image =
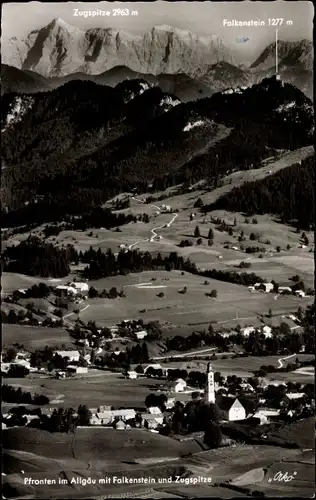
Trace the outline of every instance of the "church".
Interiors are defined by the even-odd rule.
[[[210,363],[208,363],[207,368],[207,376],[205,392],[205,402],[209,404],[216,404],[223,414],[224,420],[233,421],[244,420],[246,417],[246,411],[244,407],[240,402],[238,398],[229,397],[225,396],[220,396],[216,397],[215,390],[214,371]]]

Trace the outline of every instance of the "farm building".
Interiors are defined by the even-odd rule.
[[[245,409],[238,399],[224,396],[220,396],[216,398],[216,403],[219,408],[222,412],[225,420],[232,421],[244,420],[246,417],[246,411]]]
[[[282,400],[282,403],[285,404],[286,404],[293,400],[297,400],[303,398],[305,395],[305,393],[287,393]]]
[[[280,287],[278,288],[278,292],[282,294],[285,293],[292,293],[292,289],[290,287],[286,286],[282,287]]]
[[[272,291],[273,291],[274,287],[275,286],[271,283],[261,283],[259,287],[258,288],[259,290],[263,290],[264,292],[268,293]]]
[[[175,404],[175,398],[168,398],[166,404],[166,408],[169,409],[173,408]]]
[[[115,429],[118,430],[124,430],[126,429],[126,425],[122,420],[118,420],[115,425]]]
[[[84,282],[74,282],[70,284],[70,287],[73,287],[77,292],[78,293],[83,294],[87,294],[89,290],[89,286],[88,283]]]
[[[176,380],[174,387],[174,391],[178,393],[184,391],[187,385],[185,381],[182,379],[180,378]]]
[[[78,366],[72,365],[68,365],[67,367],[67,371],[71,373],[80,374],[88,373],[88,367]]]
[[[92,414],[90,421],[90,425],[109,425],[113,423],[117,419],[124,421],[132,420],[136,417],[136,413],[134,409],[122,409],[120,410],[105,410]],[[99,409],[103,409],[101,406]]]
[[[78,362],[80,357],[80,355],[79,351],[75,350],[63,350],[61,351],[56,351],[56,353],[54,353],[64,358],[69,358],[69,361],[72,362]]]
[[[270,326],[266,325],[263,328],[262,326],[261,332],[264,334],[265,338],[271,338],[272,336],[272,328]]]
[[[58,295],[62,295],[73,296],[77,295],[78,292],[75,287],[74,287],[67,285],[58,285],[55,289],[55,293]]]
[[[142,427],[144,427],[150,429],[157,429],[158,426],[163,424],[163,422],[164,418],[162,414],[158,415],[149,413],[147,414],[142,414]]]
[[[141,340],[145,338],[148,334],[146,330],[139,330],[141,331],[137,331],[134,333],[137,339],[137,340]]]
[[[158,370],[162,369],[162,366],[159,364],[149,364],[151,365],[147,365],[144,369],[144,374],[146,374],[146,373],[149,368],[153,368],[154,370]]]
[[[255,332],[255,327],[253,326],[247,326],[249,327],[245,327],[241,329],[241,334],[246,337],[248,337],[251,333]]]
[[[296,296],[301,297],[305,297],[305,292],[302,290],[296,290],[295,293]]]
[[[128,371],[127,374],[127,378],[132,379],[137,379],[138,375],[136,371],[132,370],[130,371]]]

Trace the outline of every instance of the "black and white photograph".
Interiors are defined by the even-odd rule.
[[[189,499],[198,498],[315,498],[315,186],[313,69],[314,63],[313,30],[314,7],[312,2],[250,1],[238,2],[54,2],[4,3],[1,8],[1,350],[2,500],[104,500],[110,498]]]

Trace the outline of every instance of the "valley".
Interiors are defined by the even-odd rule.
[[[132,25],[126,18],[91,16],[87,4],[80,4],[88,16],[70,17],[68,5],[62,5],[57,16],[53,3],[40,16],[32,3],[26,5],[23,29],[16,20],[16,4],[5,4],[1,46],[1,313],[2,333],[1,344],[3,468],[3,500],[82,498],[190,498],[275,497],[314,498],[315,370],[315,187],[312,24],[304,5],[287,5],[288,18],[296,18],[297,39],[285,25],[276,38],[274,31],[262,32],[257,41],[251,28],[242,39],[240,30],[221,29],[224,19],[241,17],[244,5],[238,4],[240,16],[208,1],[195,12],[194,3],[180,4],[164,2],[164,14],[156,1],[149,6],[140,3]],[[263,17],[257,3],[252,3],[244,16]],[[270,6],[269,17],[279,18],[277,2]]]

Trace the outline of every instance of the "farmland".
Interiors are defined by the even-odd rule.
[[[47,345],[54,348],[56,346],[60,348],[63,344],[69,348],[73,348],[73,341],[65,329],[61,328],[51,328],[38,326],[36,327],[25,325],[2,324],[2,345],[6,347],[12,346],[12,344],[17,343],[22,344],[27,349],[33,350],[38,349],[43,349]]]
[[[272,365],[278,368],[279,364],[278,361],[281,356],[258,356],[254,357],[248,356],[249,357],[232,358],[211,360],[211,363],[214,371],[219,371],[223,375],[229,375],[234,374],[241,377],[248,377],[252,375],[254,371],[259,370],[262,365]],[[274,380],[290,380],[305,383],[310,382],[312,377],[307,375],[300,375],[295,372],[281,373],[277,372],[266,375],[268,378]],[[170,365],[181,369],[205,371],[208,361],[196,361],[188,359],[185,361],[179,361],[173,360]],[[290,363],[298,357],[300,361],[314,360],[314,355],[298,354],[298,355],[283,361],[285,367],[286,363]],[[167,367],[170,363],[160,363],[161,365]]]
[[[95,320],[100,326],[113,324],[125,319],[139,318],[140,316],[145,320],[158,320],[162,323],[178,326],[185,325],[208,325],[211,321],[227,327],[236,325],[259,324],[259,314],[267,313],[271,307],[274,316],[279,317],[282,322],[281,316],[294,311],[302,304],[302,299],[292,296],[279,296],[275,300],[275,294],[250,293],[246,287],[211,279],[207,279],[209,285],[204,285],[204,278],[177,271],[148,271],[124,276],[118,276],[90,282],[90,284],[100,290],[104,288],[108,289],[115,285],[118,289],[123,289],[128,299],[118,299],[114,301],[107,299],[96,299],[88,302],[90,306],[79,317],[84,321]],[[212,289],[217,289],[218,298],[213,299],[206,296]],[[184,294],[179,293],[186,286],[188,291]],[[165,295],[162,299],[156,296],[161,292]],[[304,305],[310,303],[312,299],[305,299]]]
[[[90,370],[88,374],[83,376],[76,376],[75,379],[55,379],[35,374],[23,379],[6,379],[6,383],[35,393],[47,395],[53,402],[58,395],[58,403],[52,403],[49,405],[58,407],[61,405],[77,408],[80,404],[85,404],[89,407],[98,407],[101,405],[111,405],[119,407],[125,407],[144,406],[144,402],[146,397],[160,382],[156,380],[141,378],[134,380],[125,379],[121,373],[114,373],[106,371],[96,370]]]

